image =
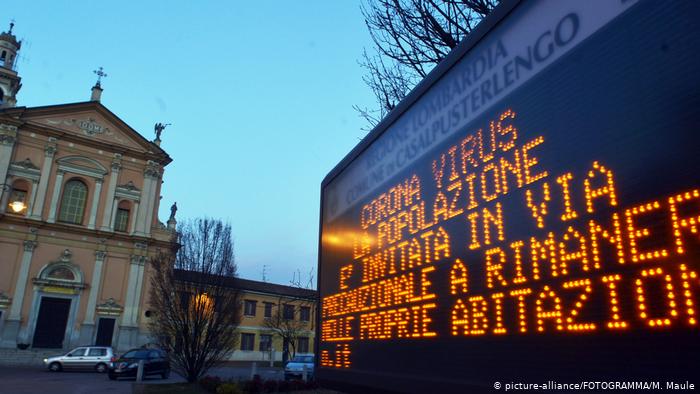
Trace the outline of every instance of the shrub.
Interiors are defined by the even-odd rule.
[[[302,380],[298,379],[294,379],[290,381],[289,380],[290,385],[290,389],[291,391],[298,390],[304,390],[305,388],[305,382]]]
[[[285,380],[280,380],[278,386],[278,391],[281,392],[287,392],[291,390],[291,386],[289,381]]]
[[[263,383],[260,375],[255,374],[252,380],[249,380],[244,383],[244,390],[246,393],[253,394],[258,394],[262,392],[263,390]]]
[[[210,393],[217,393],[217,390],[222,383],[222,381],[219,377],[207,375],[199,380],[200,386],[205,390]]]
[[[268,379],[263,382],[263,389],[265,393],[272,393],[277,391],[278,389],[279,384],[277,380]]]
[[[314,380],[309,380],[305,382],[305,389],[308,390],[314,390],[319,388],[319,384]]]
[[[239,386],[235,383],[228,382],[230,383],[224,383],[220,385],[219,386],[216,390],[216,394],[243,394],[243,392]]]

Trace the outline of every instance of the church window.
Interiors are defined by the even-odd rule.
[[[87,197],[87,187],[81,180],[74,179],[67,182],[65,185],[60,207],[59,221],[69,223],[78,224],[82,224]]]
[[[129,221],[130,211],[128,202],[122,201],[118,206],[115,218],[115,231],[122,232],[127,232]]]
[[[23,180],[18,180],[13,183],[10,196],[7,207],[9,212],[15,214],[25,214],[27,210],[27,206],[28,186],[27,182]]]

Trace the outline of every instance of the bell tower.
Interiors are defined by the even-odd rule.
[[[21,79],[16,71],[17,55],[22,43],[15,36],[12,32],[15,22],[11,22],[8,31],[0,33],[0,108],[14,107],[16,104],[16,95],[21,87]]]

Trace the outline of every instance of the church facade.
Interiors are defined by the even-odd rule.
[[[91,101],[36,107],[16,107],[16,94],[22,86],[14,65],[21,44],[12,33],[12,28],[0,35],[0,348],[68,348],[85,344],[111,345],[120,351],[149,342],[147,325],[150,314],[147,303],[149,283],[148,261],[161,249],[169,249],[175,223],[172,219],[166,227],[157,219],[164,167],[172,160],[159,145],[160,140],[149,141],[100,103],[102,88],[99,80],[93,88]]]

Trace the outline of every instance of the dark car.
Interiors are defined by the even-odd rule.
[[[108,374],[110,380],[114,380],[120,377],[136,377],[138,368],[139,361],[143,360],[144,364],[143,376],[154,375],[161,375],[163,379],[168,379],[170,372],[170,363],[167,353],[158,349],[148,349],[141,348],[129,350],[119,357],[110,362]]]

